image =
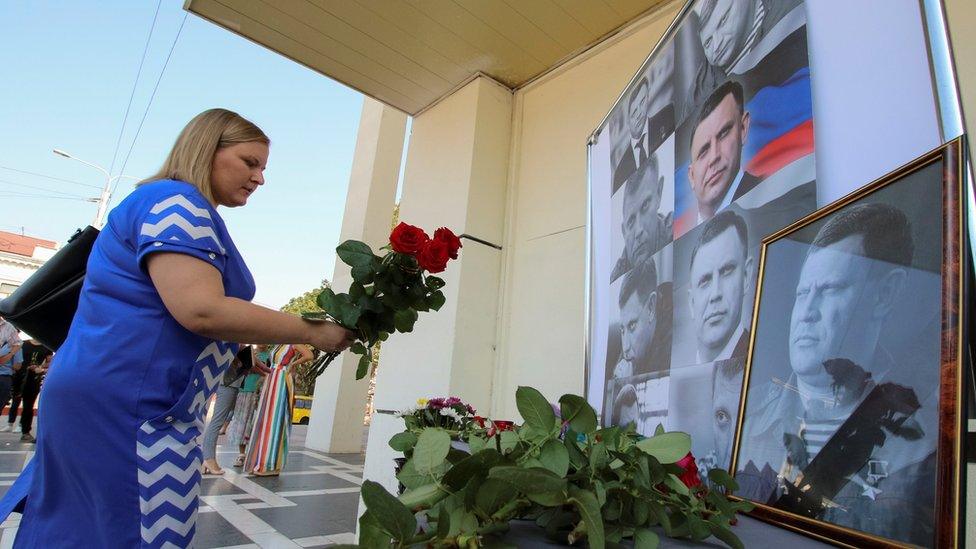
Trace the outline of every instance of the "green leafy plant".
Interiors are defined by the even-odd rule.
[[[409,457],[397,478],[407,489],[397,498],[376,483],[366,480],[361,491],[367,510],[360,519],[360,546],[368,548],[408,547],[471,548],[497,544],[513,519],[532,519],[552,539],[571,544],[585,540],[592,549],[612,546],[628,538],[640,549],[658,546],[657,530],[671,537],[703,540],[713,536],[733,548],[743,546],[731,529],[737,512],[750,509],[749,503],[730,501],[724,493],[707,488],[700,480],[690,453],[691,441],[688,434],[660,429],[649,439],[636,434],[633,427],[598,428],[596,412],[581,396],[567,394],[560,398],[557,410],[534,388],[520,387],[516,394],[517,407],[526,422],[509,430],[497,429],[497,422],[487,422],[486,428],[469,428],[456,435],[470,446],[470,454],[451,448],[451,433],[440,427],[409,428],[391,439],[391,446]],[[738,487],[725,470],[709,471],[710,483],[729,492]]]
[[[456,259],[462,244],[455,234],[446,228],[437,229],[432,239],[421,229],[401,222],[391,233],[390,244],[381,248],[382,256],[376,254],[366,243],[349,239],[336,248],[339,259],[351,267],[352,283],[347,292],[337,293],[328,286],[318,293],[316,302],[323,312],[307,312],[302,315],[310,319],[329,319],[356,333],[358,340],[349,349],[361,357],[357,368],[356,379],[364,378],[371,364],[375,347],[393,332],[407,333],[412,331],[420,312],[438,311],[447,301],[442,291],[446,281],[433,275],[444,270],[451,259]],[[331,353],[326,359],[316,363],[317,367],[313,375],[319,375],[339,353]]]

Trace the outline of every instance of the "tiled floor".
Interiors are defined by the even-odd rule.
[[[325,547],[341,543],[354,543],[363,461],[363,454],[325,454],[304,448],[306,427],[295,425],[292,430],[289,457],[285,468],[280,477],[259,477],[244,475],[230,466],[237,455],[235,449],[218,445],[218,460],[227,472],[223,476],[207,475],[203,477],[195,547],[202,549],[214,548],[235,549]],[[19,443],[20,434],[0,433],[0,494],[6,491],[32,453],[33,445]],[[14,515],[0,526],[0,549],[11,547],[20,515]]]

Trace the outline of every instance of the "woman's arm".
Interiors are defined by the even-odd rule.
[[[224,341],[272,343],[306,343],[327,351],[344,350],[356,339],[353,333],[332,322],[309,322],[297,316],[273,310],[225,295],[221,274],[212,265],[188,255],[175,253],[154,253],[147,258],[147,268],[149,275],[167,310],[183,327],[197,334]]]
[[[251,347],[252,355],[252,361],[253,369],[263,376],[268,375],[272,371],[263,361],[258,358],[258,354],[255,347],[253,346]]]
[[[291,362],[289,366],[297,366],[302,364],[307,363],[314,359],[314,355],[306,346],[302,345],[296,345],[292,347],[297,351],[300,356],[296,359]]]

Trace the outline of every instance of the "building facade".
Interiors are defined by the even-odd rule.
[[[419,397],[454,395],[472,403],[485,416],[518,419],[514,390],[521,385],[535,386],[552,401],[565,393],[584,394],[586,377],[588,238],[587,141],[682,8],[684,1],[624,0],[555,4],[547,11],[534,2],[506,5],[483,2],[347,2],[322,5],[300,2],[276,9],[259,2],[240,2],[233,10],[214,0],[187,0],[186,9],[374,97],[364,105],[341,236],[383,245],[395,196],[407,114],[413,118],[403,177],[400,219],[429,229],[445,225],[491,244],[466,240],[462,256],[445,274],[447,303],[437,315],[427,315],[410,336],[393,336],[383,347],[367,449],[365,476],[395,489],[389,437],[402,429],[402,421],[382,411],[409,409]],[[976,22],[976,6],[965,0],[869,0],[845,4],[808,1],[818,174],[830,178],[839,197],[963,132],[963,112],[971,123],[976,111],[976,38],[965,31]],[[354,380],[356,359],[348,357],[320,377],[309,433],[309,447],[332,452],[359,452],[365,382]],[[350,274],[339,264],[333,277],[336,287],[348,283]]]
[[[8,232],[0,231],[0,299],[7,297],[54,255],[59,247],[56,242]]]

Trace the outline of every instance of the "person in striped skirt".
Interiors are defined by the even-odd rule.
[[[295,366],[311,361],[313,357],[312,352],[304,345],[286,345],[274,346],[270,352],[270,365],[273,371],[268,375],[262,390],[245,458],[245,470],[260,476],[277,476],[285,464],[288,451],[288,443],[294,406],[294,382],[292,370]]]

